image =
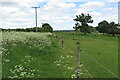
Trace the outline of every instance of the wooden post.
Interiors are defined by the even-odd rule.
[[[64,48],[64,41],[62,36],[62,48]]]
[[[77,80],[80,80],[80,46],[78,46],[77,49],[78,50],[77,57]]]

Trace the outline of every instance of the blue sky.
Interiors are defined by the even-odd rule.
[[[78,15],[82,13],[88,13],[93,17],[94,23],[88,25],[91,25],[95,27],[101,21],[106,20],[109,22],[113,21],[117,23],[118,23],[118,1],[120,0],[99,0],[101,1],[95,0],[1,0],[0,3],[1,10],[0,11],[0,17],[1,19],[0,28],[26,28],[33,27],[35,26],[35,22],[34,9],[30,7],[35,6],[40,6],[40,8],[38,10],[38,27],[41,27],[42,23],[48,23],[52,26],[54,30],[66,30],[73,29],[73,27],[75,23],[73,20],[74,19],[76,15]]]

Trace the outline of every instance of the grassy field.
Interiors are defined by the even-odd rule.
[[[76,57],[77,53],[77,47],[76,43],[79,42],[81,43],[79,45],[82,51],[81,52],[80,58],[81,64],[82,64],[80,68],[81,72],[81,77],[84,78],[116,78],[118,74],[118,46],[117,37],[112,37],[104,36],[100,34],[95,34],[83,35],[79,33],[69,32],[55,32],[51,34],[52,33],[37,33],[27,32],[29,33],[23,32],[10,32],[12,33],[7,32],[3,32],[2,50],[3,52],[3,78],[74,78],[76,77],[77,59]],[[64,48],[62,48],[61,41],[61,37],[63,37],[64,43]]]
[[[82,51],[81,52],[81,63],[82,63],[84,68],[83,69],[83,73],[84,71],[83,75],[80,76],[84,78],[86,77],[101,78],[116,78],[118,74],[118,41],[117,37],[110,37],[96,34],[84,35],[77,33],[55,33],[62,36],[66,39],[64,39],[65,43],[65,49],[68,49],[66,50],[76,52],[77,50],[76,46],[76,42],[80,42],[80,47]],[[76,38],[76,40],[73,40],[73,38]]]

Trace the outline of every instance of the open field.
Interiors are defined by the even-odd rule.
[[[81,52],[81,64],[82,62],[84,69],[84,73],[80,76],[84,78],[84,77],[103,78],[116,78],[118,74],[118,41],[117,37],[112,37],[104,36],[100,34],[98,35],[99,34],[95,35],[97,34],[84,35],[77,33],[55,33],[62,36],[63,36],[65,41],[65,49],[67,49],[71,51],[76,52],[77,49],[75,44],[77,43],[75,42],[80,42],[80,47],[82,51]],[[76,38],[76,40],[73,40],[73,38]]]
[[[81,72],[81,77],[84,78],[117,78],[118,72],[118,41],[117,37],[112,37],[104,36],[100,34],[95,34],[83,35],[79,33],[67,32],[62,32],[46,33],[42,33],[22,32],[3,32],[2,50],[3,52],[3,78],[53,78],[75,78],[77,62],[76,56],[77,54],[77,47],[76,42],[80,42],[80,47],[82,51],[81,50],[80,60],[83,66],[80,68]],[[61,41],[62,39],[59,37],[63,37],[64,43],[64,48],[62,48]],[[75,38],[74,40],[72,39]]]

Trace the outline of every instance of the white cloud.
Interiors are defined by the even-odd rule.
[[[98,10],[103,8],[104,6],[105,8],[105,2],[87,2],[83,4],[81,4],[80,3],[79,8],[75,9],[76,13],[73,15],[77,15],[83,13],[90,13],[90,11],[92,15],[94,13],[96,15],[100,15],[100,13],[96,12],[92,12],[95,10]]]
[[[120,0],[110,0],[107,2],[119,2]]]
[[[94,10],[102,8],[105,6],[105,2],[88,2],[82,5],[80,5],[80,7],[86,10]]]
[[[14,7],[5,7],[1,8],[1,11],[8,12],[18,12],[20,10],[18,8]]]
[[[88,13],[92,16],[97,16],[98,17],[102,15],[101,13],[93,11],[93,12]]]
[[[106,5],[108,5],[104,2],[97,2],[99,1],[91,2],[87,2],[83,4],[79,3],[81,4],[77,7],[78,4],[72,2],[82,2],[79,0],[46,0],[1,0],[0,3],[3,6],[0,6],[1,10],[0,11],[0,17],[2,20],[0,24],[0,27],[7,28],[21,28],[34,27],[35,25],[35,20],[34,16],[35,16],[34,9],[31,8],[32,6],[42,4],[42,2],[46,2],[47,1],[47,3],[42,6],[38,10],[38,26],[40,27],[41,24],[44,23],[48,22],[54,29],[72,29],[72,26],[73,28],[75,22],[72,20],[76,17],[74,16],[83,13],[90,13],[92,16],[94,20],[94,23],[91,25],[97,25],[97,23],[105,19],[109,21],[116,21],[117,23],[117,8],[115,9],[111,7],[106,8]],[[71,3],[66,3],[66,1],[69,2]],[[95,11],[98,10],[100,11]],[[88,0],[84,0],[86,1]]]
[[[82,13],[87,13],[87,10],[86,9],[78,8],[79,9],[75,9],[75,11],[74,15],[78,15]]]
[[[118,12],[117,7],[113,8],[108,8],[110,7],[106,8],[103,8],[101,11],[100,15],[95,16],[94,14],[92,15],[94,20],[94,22],[95,23],[91,24],[97,26],[99,22],[104,21],[102,20],[107,20],[108,22],[112,22],[113,21],[117,23],[118,23]]]
[[[45,5],[44,9],[47,10],[56,10],[54,11],[58,10],[62,10],[63,9],[64,10],[69,8],[74,7],[77,5],[73,3],[65,3],[64,0],[48,0],[50,1],[46,4],[48,5]]]
[[[0,3],[3,5],[1,6],[0,7],[3,7],[1,11],[2,12],[0,17],[3,19],[2,22],[1,24],[0,22],[1,27],[8,28],[14,28],[33,27],[35,26],[34,11],[35,10],[31,8],[31,6],[36,5],[38,5],[39,2],[43,2],[46,0],[34,0],[36,1],[30,0],[23,0],[25,1],[19,0],[2,0]],[[56,26],[58,23],[60,28],[61,26],[61,24],[65,24],[66,22],[70,21],[71,18],[68,16],[67,15],[69,14],[63,14],[66,12],[72,10],[70,9],[76,6],[76,4],[72,3],[65,3],[64,0],[49,0],[46,5],[45,4],[42,8],[38,9],[38,25],[40,25],[42,23],[46,22],[50,23],[55,24],[56,22]],[[58,29],[55,26],[54,24],[54,28],[54,29]]]

